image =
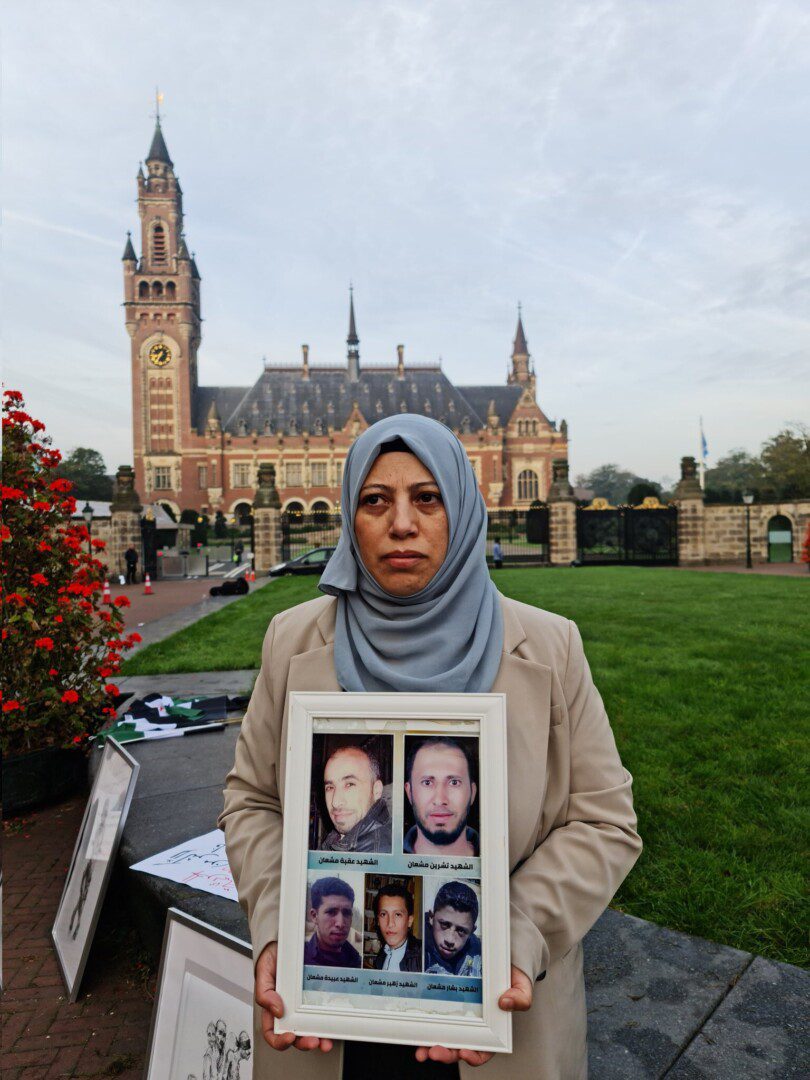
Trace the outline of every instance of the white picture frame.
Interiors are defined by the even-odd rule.
[[[169,908],[167,915],[144,1072],[145,1080],[186,1080],[191,1076],[204,1080],[252,1080],[253,1056],[253,966],[251,948],[249,944],[175,908]]]
[[[283,838],[277,988],[285,1004],[284,1018],[275,1020],[275,1031],[341,1039],[512,1052],[512,1015],[497,1008],[499,996],[510,986],[508,815],[505,696],[501,694],[443,694],[296,692],[290,694]],[[375,851],[347,851],[340,845],[353,844],[377,811],[355,821],[336,793],[344,779],[361,768],[372,759],[390,814],[390,851],[385,831],[378,831]],[[401,954],[385,948],[382,920],[391,879],[406,889],[421,938],[411,966],[379,970],[384,964],[402,964]],[[467,812],[426,810],[423,795],[413,794],[439,782],[461,787],[466,767],[469,777]],[[342,903],[345,909],[342,934],[351,911],[351,926],[337,952],[322,918]],[[459,761],[454,779],[442,764],[434,770],[437,779],[421,775],[433,759],[422,752],[443,754],[439,761]],[[451,926],[447,933],[468,934],[463,947],[441,938],[440,926]],[[368,935],[376,935],[383,954],[381,961],[367,955]],[[453,901],[435,910],[424,907],[425,897]],[[343,900],[323,895],[332,885],[343,893]],[[445,854],[465,844],[474,854]],[[478,830],[469,827],[476,801]],[[358,923],[362,925],[363,948],[358,947]],[[406,789],[406,768],[414,782]],[[334,885],[335,876],[349,887]],[[326,873],[330,881],[315,885]]]
[[[71,1003],[76,1001],[133,794],[140,764],[112,738],[107,738],[102,752],[102,757],[85,810],[51,932],[52,940],[61,974]]]

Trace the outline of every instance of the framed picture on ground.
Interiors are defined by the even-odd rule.
[[[252,1079],[253,967],[250,945],[172,907],[168,911],[146,1060],[145,1080],[248,1080]]]
[[[510,984],[505,698],[498,694],[425,694],[291,693],[287,755],[277,988],[285,1003],[285,1014],[274,1030],[321,1037],[511,1052],[511,1015],[498,1009],[498,998]]]
[[[71,1002],[76,1000],[123,829],[129,809],[140,765],[112,737],[105,742],[101,760],[84,814],[52,930],[52,938],[61,972]]]

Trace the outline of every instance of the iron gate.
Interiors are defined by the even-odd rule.
[[[317,510],[306,513],[291,511],[281,513],[282,553],[282,561],[287,561],[317,547],[335,547],[338,541],[341,529],[341,516],[338,511]]]
[[[677,506],[659,506],[653,507],[635,507],[605,508],[583,507],[577,509],[577,541],[579,562],[587,564],[678,565]]]
[[[538,505],[529,509],[496,509],[488,511],[487,544],[486,548],[488,561],[493,559],[494,542],[499,542],[504,564],[511,565],[529,564],[533,565],[549,562],[549,512],[547,506]]]

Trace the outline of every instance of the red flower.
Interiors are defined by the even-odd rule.
[[[31,576],[31,584],[35,586],[45,586],[49,584],[48,580],[42,573],[36,573]]]
[[[50,652],[54,647],[54,643],[52,638],[46,636],[35,640],[35,647],[47,649]]]
[[[19,701],[15,700],[10,700],[3,703],[2,710],[4,713],[20,709],[21,707]]]
[[[63,617],[60,615],[55,615],[53,621],[54,623],[59,624],[63,622]]]
[[[11,540],[11,533],[8,527],[3,523],[0,527],[0,540]]]
[[[102,550],[106,548],[106,542],[102,540],[93,538],[91,542],[92,547],[97,550]]]
[[[6,603],[15,603],[19,606],[24,606],[26,602],[25,598],[20,594],[15,592],[13,593],[8,593],[6,597]]]
[[[75,690],[69,689],[62,694],[61,698],[62,702],[73,704],[77,703],[79,699],[78,693]]]
[[[112,667],[99,667],[98,672],[99,676],[103,678],[109,678],[113,673]]]
[[[115,598],[114,602],[114,606],[120,608],[131,607],[131,602],[128,597],[122,595]]]
[[[72,739],[73,744],[80,744],[82,740],[83,736],[76,736]]]
[[[130,642],[140,643],[142,640],[142,636],[136,632],[132,632],[129,636]]]
[[[53,550],[50,544],[43,540],[38,545],[38,550],[41,552],[51,551]]]
[[[58,670],[54,668],[50,668],[48,673],[50,676],[54,676],[58,675]]]
[[[111,622],[111,616],[110,612],[106,611],[100,611],[96,613],[100,619],[106,622]]]
[[[73,485],[68,479],[60,478],[49,483],[49,490],[59,493],[67,494],[73,489]]]
[[[116,709],[111,707],[105,707],[101,709],[102,714],[114,716],[116,715]]]
[[[18,403],[23,401],[23,396],[21,392],[14,390],[4,390],[4,396],[11,402],[18,402]]]
[[[35,500],[32,505],[34,510],[41,511],[48,511],[51,509],[51,505],[49,502],[40,500]]]
[[[80,600],[79,605],[80,609],[86,612],[89,612],[93,610],[93,605],[89,602],[85,600]]]
[[[0,489],[0,496],[3,500],[12,499],[18,499],[23,497],[23,492],[21,489],[12,487],[2,486]]]
[[[105,691],[108,695],[113,696],[118,696],[120,692],[118,687],[113,684],[107,684],[105,687]]]

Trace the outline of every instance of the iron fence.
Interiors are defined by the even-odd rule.
[[[529,509],[504,509],[490,510],[488,514],[487,543],[487,559],[493,562],[493,551],[496,540],[500,545],[502,559],[505,565],[540,564],[549,562],[549,507],[540,505]]]
[[[339,539],[341,528],[341,514],[336,511],[316,511],[306,513],[291,511],[282,513],[281,518],[282,548],[282,561],[287,561],[317,547],[334,547]]]

